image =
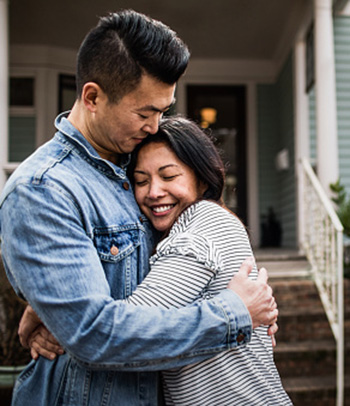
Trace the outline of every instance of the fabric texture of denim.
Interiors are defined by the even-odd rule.
[[[21,164],[6,184],[0,199],[0,228],[2,257],[8,277],[17,293],[26,299],[67,352],[52,362],[43,358],[31,362],[17,380],[14,391],[13,406],[88,405],[157,405],[158,381],[157,371],[195,362],[249,341],[251,336],[251,319],[242,301],[232,291],[226,290],[214,298],[180,309],[166,309],[135,306],[118,301],[130,295],[148,272],[148,259],[155,242],[150,224],[138,209],[123,164],[119,167],[101,158],[86,140],[62,114],[56,120],[57,134]],[[243,333],[246,339],[238,344],[236,338]]]

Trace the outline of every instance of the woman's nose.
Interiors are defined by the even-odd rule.
[[[152,181],[150,184],[148,193],[148,197],[152,199],[156,199],[161,197],[164,196],[165,192],[163,187],[162,186],[161,182],[157,181]]]

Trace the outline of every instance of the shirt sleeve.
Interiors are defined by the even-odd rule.
[[[200,302],[186,307],[165,309],[161,307],[138,306],[113,299],[102,265],[91,239],[87,236],[83,226],[84,220],[72,198],[54,186],[42,185],[31,187],[20,185],[6,199],[1,208],[1,245],[3,260],[11,281],[15,288],[32,306],[44,323],[71,356],[87,367],[105,369],[142,370],[156,370],[172,368],[201,360],[237,345],[237,335],[243,331],[248,340],[251,335],[251,321],[249,313],[240,298],[233,292],[227,290],[213,299]]]
[[[150,272],[141,284],[137,288],[132,295],[127,298],[127,302],[137,305],[160,306],[166,308],[174,307],[179,308],[187,305],[206,297],[206,293],[208,285],[217,275],[222,267],[219,254],[214,244],[203,236],[185,232],[176,234],[169,237],[160,244],[155,255],[150,260],[151,267]]]

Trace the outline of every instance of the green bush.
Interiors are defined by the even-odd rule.
[[[337,206],[337,213],[342,224],[344,228],[344,234],[350,238],[350,198],[348,198],[345,188],[340,182],[340,179],[337,182],[330,185],[331,191],[336,195],[332,199]]]
[[[344,234],[348,237],[350,237],[350,199],[347,194],[344,186],[340,183],[340,179],[337,182],[330,185],[331,190],[335,196],[332,199],[337,207],[336,211],[341,222],[344,228]],[[350,279],[350,245],[345,243],[344,248],[344,276]]]

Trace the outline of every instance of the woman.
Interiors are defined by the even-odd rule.
[[[134,184],[136,200],[144,213],[163,237],[150,260],[151,272],[126,301],[138,305],[178,307],[214,296],[226,287],[232,276],[232,269],[237,272],[243,260],[253,255],[245,228],[238,218],[224,207],[221,199],[224,183],[224,167],[213,143],[193,122],[178,116],[162,119],[158,133],[148,137],[137,149],[129,171]],[[163,376],[166,404],[186,406],[211,405],[270,405],[280,406],[292,404],[284,390],[273,359],[272,343],[265,326],[254,329],[250,344],[220,353],[215,357],[199,363],[163,372]],[[258,277],[256,268],[251,274],[252,279]]]
[[[151,272],[127,300],[136,305],[178,307],[213,296],[226,287],[232,275],[232,267],[236,272],[245,258],[253,255],[246,231],[239,219],[224,207],[221,199],[224,183],[224,166],[212,142],[195,124],[183,118],[164,118],[157,134],[148,137],[135,153],[136,162],[131,167],[135,190],[135,197],[142,210],[157,230],[164,233],[165,238],[158,244],[155,254],[150,258]],[[283,388],[273,358],[271,338],[267,334],[267,327],[261,326],[254,331],[249,345],[221,353],[209,360],[177,369],[163,372],[166,405],[292,405]],[[251,274],[254,279],[257,275],[256,268]]]

